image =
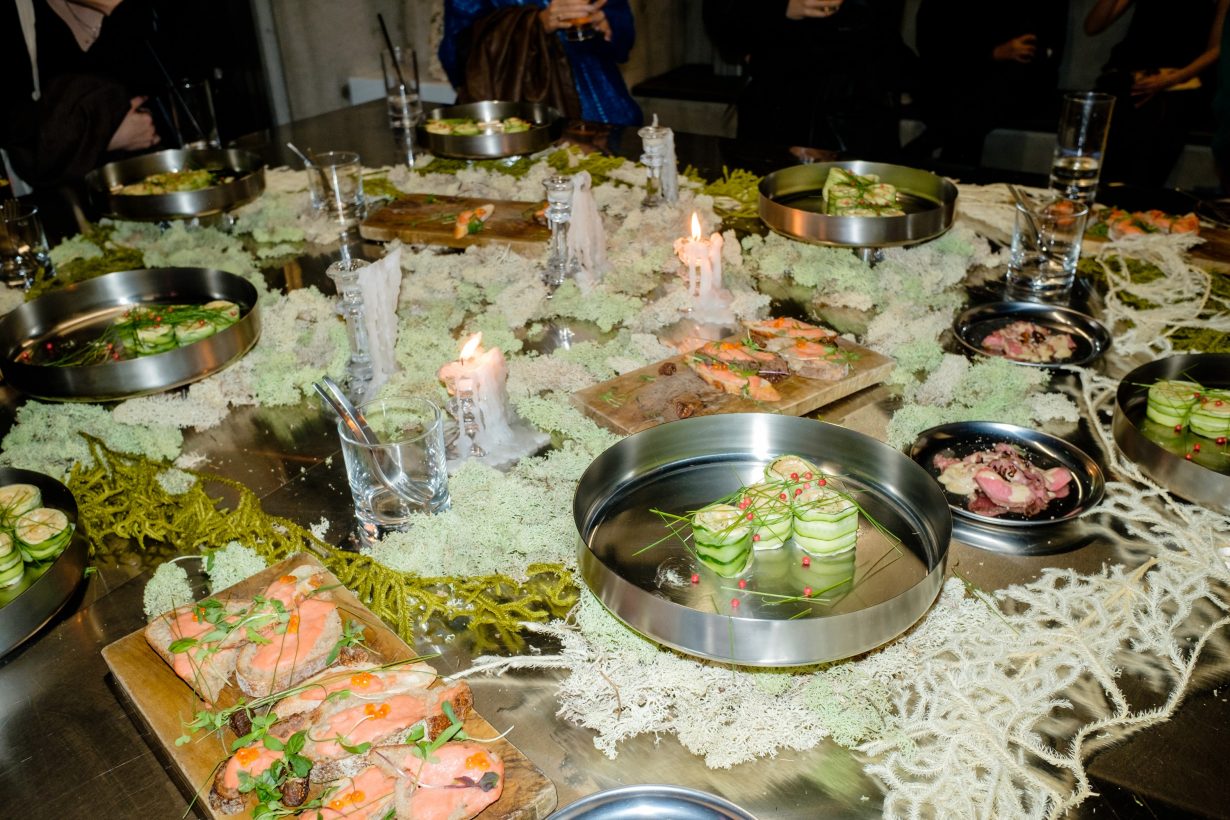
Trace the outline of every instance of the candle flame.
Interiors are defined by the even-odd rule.
[[[464,362],[473,358],[477,351],[480,345],[482,336],[481,331],[471,336],[463,346],[460,353],[460,359]]]
[[[699,241],[701,238],[701,228],[698,214],[694,211],[691,222],[691,233],[693,241]]]

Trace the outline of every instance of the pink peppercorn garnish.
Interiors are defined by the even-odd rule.
[[[808,586],[804,588],[803,593],[804,597],[811,597],[813,593],[812,587]]]
[[[1227,442],[1227,438],[1223,436],[1216,439],[1216,443],[1219,445],[1225,445]]]
[[[820,486],[825,486],[827,483],[826,479],[822,478],[821,478],[817,480],[817,485]]]
[[[752,512],[748,512],[746,516],[746,519],[750,521],[755,519],[754,518],[754,513]]]
[[[753,539],[751,539],[755,542],[759,542],[761,539],[761,537],[759,533],[757,533],[753,535]]]
[[[802,566],[807,567],[811,565],[811,561],[809,556],[803,556],[802,561]]]
[[[1176,432],[1181,432],[1183,428],[1184,427],[1180,424],[1176,424],[1174,428],[1175,433]]]
[[[1196,452],[1200,452],[1201,448],[1201,444],[1197,443],[1193,445],[1193,450]]]
[[[1192,459],[1192,453],[1188,453],[1184,456],[1186,460],[1191,461]]]
[[[779,494],[779,499],[783,501],[787,501],[787,496],[784,492]]]
[[[794,496],[798,496],[802,494],[802,489],[800,488],[796,488],[794,492]]]
[[[698,584],[700,579],[699,574],[693,573],[691,577],[691,584]]]
[[[799,474],[796,472],[792,472],[790,475],[791,479],[797,481],[799,478]]]
[[[739,509],[746,509],[750,504],[750,499],[746,498],[740,500],[738,505]]]
[[[734,608],[738,608],[741,602],[737,599],[732,599],[731,602],[731,607]]]
[[[1224,405],[1222,400],[1216,400],[1214,405],[1219,407]]]
[[[804,478],[805,478],[809,480],[813,478],[813,473],[809,471],[804,473]]]
[[[741,589],[746,589],[747,585],[747,583],[745,579],[740,579],[738,582],[738,587]]]
[[[804,489],[809,489],[811,485],[810,482],[804,482],[804,484],[802,485]]]

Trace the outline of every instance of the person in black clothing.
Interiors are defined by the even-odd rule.
[[[150,114],[143,109],[146,98],[131,91],[149,71],[141,39],[147,37],[150,14],[140,0],[20,0],[0,4],[0,109],[0,141],[17,175],[36,188],[50,187],[80,177],[100,164],[106,154],[146,149],[160,141]]]
[[[1032,0],[1028,3],[988,3],[977,0],[921,0],[916,19],[916,45],[922,65],[922,83],[915,89],[927,132],[906,148],[908,156],[921,157],[936,153],[943,161],[974,166],[979,165],[985,138],[994,128],[1013,127],[1053,130],[1058,111],[1057,102],[1058,68],[1065,34],[1068,0]]]
[[[858,159],[893,160],[899,151],[897,96],[901,61],[906,50],[899,35],[900,4],[891,0],[707,0],[704,10],[709,35],[728,60],[747,64],[750,78],[738,101],[738,138],[757,142],[810,147],[842,152]]]
[[[1098,82],[1100,89],[1117,96],[1101,179],[1128,182],[1145,186],[1163,185],[1183,149],[1190,130],[1210,108],[1211,69],[1219,58],[1222,31],[1230,0],[1189,0],[1180,4],[1163,0],[1097,0],[1085,20],[1086,34],[1099,34],[1133,8],[1125,39],[1115,46]]]

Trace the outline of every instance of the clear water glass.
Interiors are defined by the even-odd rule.
[[[1092,204],[1095,198],[1115,100],[1113,95],[1095,92],[1075,92],[1064,95],[1057,133],[1057,140],[1050,176],[1050,187],[1060,197]]]
[[[392,56],[386,50],[381,52],[382,69],[385,88],[389,125],[396,136],[406,132],[412,132],[422,118],[422,108],[419,85],[416,54],[412,48],[396,46]]]
[[[50,260],[47,241],[36,206],[14,200],[5,200],[0,206],[0,277],[8,287],[29,288],[36,280],[54,275],[54,269]]]
[[[362,186],[362,171],[359,154],[340,150],[310,154],[313,165],[304,168],[308,177],[311,205],[314,211],[325,214],[347,227],[356,224],[362,215],[364,200]]]
[[[1038,205],[1027,201],[1017,204],[1007,280],[1010,287],[1030,291],[1041,296],[1062,296],[1070,290],[1074,282],[1089,209],[1085,203],[1069,199],[1055,198]]]
[[[416,515],[441,513],[450,507],[444,435],[444,414],[436,404],[425,399],[409,397],[394,397],[364,403],[357,408],[378,440],[375,444],[362,441],[339,419],[338,430],[357,522],[356,536],[361,546],[371,546],[390,532],[404,531]]]

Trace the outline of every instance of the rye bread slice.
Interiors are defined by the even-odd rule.
[[[289,623],[265,629],[261,634],[269,643],[248,642],[239,652],[235,668],[237,684],[244,693],[252,697],[263,697],[277,691],[291,687],[323,670],[332,652],[342,635],[342,622],[335,603],[316,597],[306,599],[291,609]],[[323,625],[309,646],[303,646],[298,637],[297,620],[314,621],[317,616],[323,618]]]
[[[286,720],[297,714],[314,711],[330,696],[336,697],[343,691],[356,698],[379,698],[382,693],[415,688],[426,689],[435,684],[439,676],[434,668],[423,662],[385,668],[369,661],[355,665],[330,667],[293,687],[300,691],[281,700],[272,708],[280,720]]]
[[[374,763],[397,777],[394,804],[397,818],[415,818],[429,815],[428,808],[422,804],[430,800],[430,817],[472,818],[500,798],[504,783],[504,765],[502,759],[485,744],[468,741],[456,741],[443,744],[425,760],[412,745],[387,746],[374,749],[369,756]]]
[[[189,616],[199,604],[195,603],[182,606],[158,616],[148,624],[144,631],[145,638],[153,650],[206,702],[213,703],[228,683],[235,669],[239,648],[246,640],[240,631],[233,632],[221,641],[194,647],[183,653],[173,653],[170,648],[174,642],[186,636],[185,631],[178,626],[183,616]],[[222,602],[226,612],[237,616],[251,606],[250,599],[233,599]],[[186,662],[188,675],[182,674]],[[213,629],[201,624],[202,630]],[[175,668],[178,661],[180,668]]]

